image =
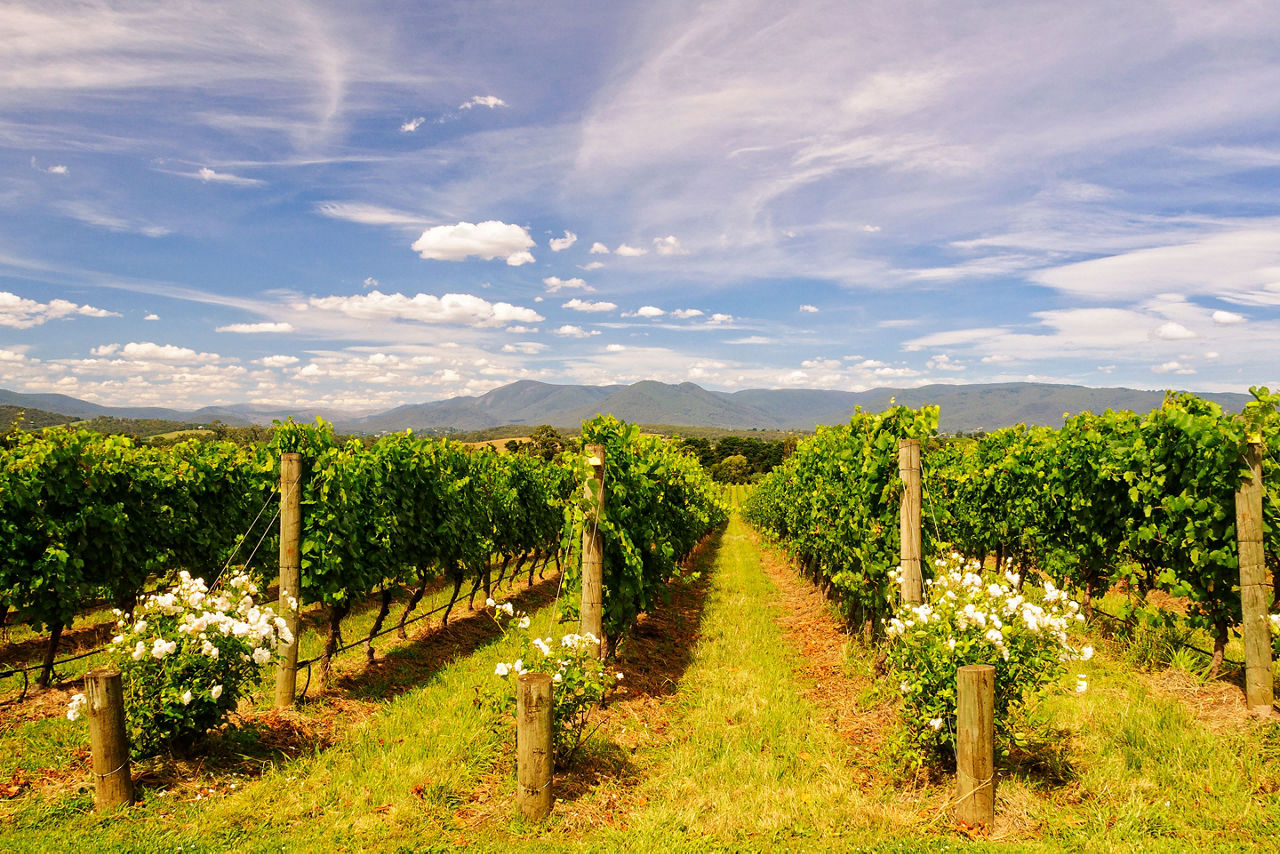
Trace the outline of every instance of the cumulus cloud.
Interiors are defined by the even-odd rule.
[[[229,173],[220,173],[208,167],[203,167],[189,175],[206,183],[217,183],[235,186],[257,186],[265,184],[264,180],[245,177]]]
[[[708,325],[722,325],[730,323],[734,321],[733,315],[725,313],[714,313],[707,322]]]
[[[224,332],[250,334],[263,333],[286,333],[294,331],[294,327],[289,322],[260,322],[258,323],[239,323],[216,327],[215,332]]]
[[[46,304],[20,297],[13,293],[0,290],[0,327],[23,329],[41,325],[52,320],[76,316],[95,317],[120,317],[120,314],[88,305],[79,305],[63,299],[55,299]]]
[[[559,252],[570,247],[577,241],[578,237],[575,233],[565,230],[563,238],[552,238],[549,242],[549,246],[553,252]]]
[[[427,229],[411,246],[422,258],[430,260],[460,261],[472,256],[489,260],[501,257],[512,267],[534,262],[534,256],[527,250],[536,245],[526,229],[521,226],[494,221],[486,221],[477,224],[462,222],[453,225],[439,226]]]
[[[611,250],[604,244],[598,241],[593,243],[589,251],[589,254],[610,254]]]
[[[150,313],[145,316],[143,320],[150,321],[156,321],[160,320],[160,316],[154,313]]]
[[[625,257],[636,257],[646,255],[649,250],[639,247],[633,247],[624,243],[619,245],[615,251],[615,254]]]
[[[652,319],[664,316],[666,312],[660,308],[650,305],[645,305],[633,313],[630,313],[624,316],[634,316]]]
[[[698,309],[690,308],[688,309],[678,309],[672,312],[672,316],[678,319],[688,319],[703,316],[704,312]]]
[[[117,354],[124,359],[129,361],[174,364],[194,364],[220,361],[221,357],[214,353],[201,353],[189,348],[151,342],[131,342],[122,346],[116,345],[108,345],[94,349],[94,355],[105,356]]]
[[[593,261],[579,267],[583,270],[589,272],[603,268],[605,264],[599,261]]]
[[[1196,333],[1179,323],[1171,321],[1163,324],[1158,327],[1155,332],[1156,337],[1165,340],[1180,340],[1198,337]]]
[[[425,117],[416,117],[403,123],[400,127],[400,131],[404,133],[414,133],[425,121]]]
[[[554,334],[562,337],[581,338],[585,338],[601,334],[598,330],[588,331],[579,326],[566,324],[554,330]]]
[[[655,251],[659,255],[665,256],[684,255],[689,253],[682,246],[677,238],[672,235],[654,239],[653,243]]]
[[[269,368],[281,368],[296,364],[300,361],[297,357],[289,355],[272,355],[256,360],[256,363]]]
[[[439,323],[479,327],[492,327],[518,323],[541,322],[544,318],[531,309],[502,302],[492,303],[474,295],[451,293],[439,297],[421,293],[409,297],[399,293],[387,294],[375,290],[363,295],[337,296],[310,299],[308,303],[312,308],[340,313],[353,318],[365,320],[399,320],[433,324]]]
[[[367,277],[363,280],[363,285],[367,288],[375,288],[379,286],[380,281],[371,276]]]
[[[804,304],[799,307],[799,311],[803,313],[818,313],[819,309],[815,306],[810,304]]]
[[[1171,373],[1179,375],[1189,375],[1197,373],[1193,368],[1178,361],[1174,360],[1163,363],[1160,365],[1152,367],[1153,372],[1159,374],[1166,374]]]
[[[961,371],[965,370],[965,366],[952,360],[948,354],[937,354],[926,362],[926,367],[932,370],[953,371]]]
[[[588,285],[583,279],[579,278],[562,279],[556,276],[550,276],[542,280],[549,293],[558,293],[560,290],[571,289],[581,290],[587,292],[594,292],[594,288]]]
[[[606,346],[605,351],[612,353],[622,352],[627,349],[624,345],[618,344],[610,344]]]
[[[592,302],[574,298],[562,304],[562,308],[582,312],[607,312],[616,310],[618,306],[614,303],[605,301],[600,301]]]
[[[862,226],[862,231],[869,233],[875,233],[881,231],[881,227],[877,225],[870,224],[866,224]]]
[[[508,104],[500,98],[490,95],[482,96],[478,95],[473,97],[468,101],[460,105],[458,109],[471,109],[477,106],[483,106],[491,109],[508,106]]]
[[[45,167],[39,166],[36,157],[32,156],[30,160],[31,167],[36,170],[55,175],[65,175],[69,174],[69,169],[66,165],[60,164],[56,164]]]
[[[1245,317],[1237,313],[1221,310],[1215,310],[1212,315],[1212,319],[1215,324],[1224,325],[1228,325],[1237,324],[1245,322]]]

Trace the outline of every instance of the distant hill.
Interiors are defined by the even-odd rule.
[[[878,413],[893,400],[905,405],[937,404],[941,407],[940,428],[943,432],[989,430],[1017,423],[1059,425],[1064,413],[1123,408],[1145,413],[1161,404],[1164,391],[1033,383],[934,385],[911,389],[882,388],[859,392],[822,390],[756,389],[730,393],[707,390],[693,383],[669,384],[649,380],[625,386],[558,385],[522,380],[480,395],[402,406],[377,414],[354,418],[351,414],[261,407],[247,404],[205,408],[191,412],[145,407],[105,407],[61,395],[26,395],[0,390],[0,406],[36,409],[83,419],[101,417],[162,419],[197,424],[220,420],[231,426],[262,425],[291,416],[305,422],[321,414],[341,432],[376,434],[410,429],[426,433],[475,432],[508,425],[548,424],[571,429],[600,412],[636,423],[741,430],[812,430],[815,425],[845,422],[856,406]],[[1251,399],[1247,394],[1201,394],[1236,413]]]

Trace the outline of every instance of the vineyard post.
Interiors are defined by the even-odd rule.
[[[899,440],[899,472],[904,486],[900,508],[900,532],[901,594],[903,602],[910,605],[920,604],[923,600],[923,580],[921,564],[921,459],[919,440],[904,438]]]
[[[545,674],[523,673],[517,678],[517,801],[522,814],[529,820],[540,821],[550,813],[553,801],[552,781],[554,759],[552,721],[553,707],[552,694],[553,688],[551,675]]]
[[[290,643],[281,645],[279,651],[280,659],[277,671],[274,704],[276,708],[287,708],[293,706],[295,694],[300,620],[300,564],[301,512],[301,455],[296,453],[286,453],[281,456],[280,477],[279,608],[293,637]]]
[[[132,803],[134,794],[126,732],[121,673],[117,669],[102,668],[88,671],[84,676],[85,684],[93,771],[95,779],[95,811],[101,812]]]
[[[994,823],[994,667],[990,665],[973,665],[957,668],[957,778],[956,817],[971,827],[983,826],[989,833]]]
[[[603,537],[597,526],[604,513],[604,477],[605,445],[586,445],[585,451],[592,469],[592,475],[583,486],[588,501],[594,500],[595,506],[585,519],[583,532],[582,565],[581,631],[584,635],[590,633],[601,640],[599,649],[600,657],[604,657],[602,618],[603,580]]]
[[[1250,441],[1245,451],[1243,461],[1250,471],[1250,477],[1240,485],[1235,494],[1236,524],[1238,546],[1246,672],[1246,703],[1256,715],[1265,716],[1272,714],[1273,694],[1273,665],[1269,618],[1269,591],[1265,581],[1262,517],[1263,493],[1261,470],[1262,444]]]

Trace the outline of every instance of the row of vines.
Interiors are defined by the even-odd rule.
[[[1225,415],[1219,406],[1190,394],[1169,394],[1162,406],[1145,415],[1111,411],[1067,417],[1061,428],[1015,426],[975,438],[937,438],[937,407],[891,407],[880,415],[856,412],[849,424],[822,428],[755,489],[745,509],[746,518],[790,550],[809,574],[841,596],[853,618],[873,632],[891,612],[896,586],[890,575],[899,562],[898,508],[902,485],[896,465],[899,438],[921,439],[924,492],[923,554],[954,552],[981,562],[992,554],[1076,590],[1089,610],[1091,598],[1118,586],[1131,592],[1134,606],[1156,589],[1189,602],[1187,618],[1214,638],[1214,668],[1220,665],[1230,629],[1241,617],[1233,494],[1248,473],[1241,460],[1248,441],[1263,442],[1264,525],[1267,559],[1274,580],[1280,578],[1280,396],[1260,387],[1241,416]]]
[[[6,436],[0,456],[0,618],[15,615],[51,637],[41,681],[47,683],[61,634],[91,603],[106,602],[130,612],[146,585],[174,577],[181,569],[211,582],[228,566],[244,565],[257,553],[251,568],[263,582],[272,579],[279,532],[273,524],[281,453],[295,452],[302,457],[301,599],[328,608],[329,632],[322,672],[339,641],[342,620],[356,602],[381,593],[381,625],[396,590],[411,590],[406,617],[431,582],[444,578],[453,582],[455,600],[465,581],[488,592],[494,560],[518,572],[525,560],[557,560],[579,543],[587,505],[580,497],[587,467],[582,454],[571,450],[548,462],[537,456],[477,451],[454,442],[396,434],[372,443],[338,440],[328,425],[288,423],[277,426],[269,443],[247,448],[227,442],[192,440],[161,449],[81,429],[58,428]],[[646,608],[700,538],[726,515],[715,486],[695,462],[637,429],[603,416],[584,425],[583,441],[607,446],[606,567],[606,630],[614,643]],[[577,581],[576,560],[566,581]]]

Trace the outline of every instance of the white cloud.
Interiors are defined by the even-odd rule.
[[[154,313],[150,313],[145,316],[143,320],[150,321],[156,321],[160,320],[160,316]]]
[[[363,280],[363,285],[367,288],[375,288],[379,286],[380,281],[371,276],[367,277]]]
[[[227,173],[220,173],[208,167],[203,167],[189,175],[206,183],[220,183],[235,186],[258,186],[267,183],[260,179],[249,178]]]
[[[315,208],[316,212],[326,217],[368,225],[422,226],[427,218],[414,214],[364,203],[327,201],[317,204]]]
[[[478,257],[485,260],[503,257],[509,266],[518,266],[535,261],[528,249],[536,245],[526,229],[520,226],[491,220],[476,224],[465,222],[427,229],[411,246],[422,258],[430,260],[460,261],[470,257]]]
[[[601,334],[598,330],[588,331],[579,326],[566,324],[554,330],[554,334],[562,337],[581,338],[585,338]]]
[[[627,349],[624,345],[618,344],[610,344],[606,346],[605,351],[612,353],[622,352]]]
[[[66,165],[60,164],[57,164],[47,167],[44,171],[50,174],[61,175],[65,175],[69,174],[69,169]]]
[[[223,332],[249,334],[266,333],[286,333],[294,331],[294,327],[289,322],[261,322],[259,323],[239,323],[216,327],[215,332]]]
[[[707,321],[707,325],[724,325],[734,321],[733,315],[725,313],[713,313],[710,319]]]
[[[727,343],[737,345],[763,345],[773,343],[773,339],[763,336],[755,335],[728,341]]]
[[[552,238],[549,242],[549,246],[553,252],[560,252],[570,247],[577,241],[578,237],[575,233],[565,230],[563,238]]]
[[[1179,323],[1171,321],[1159,326],[1155,332],[1156,337],[1163,340],[1180,340],[1198,337],[1196,333]]]
[[[873,233],[880,232],[882,226],[870,224],[866,224],[861,227],[864,232]]]
[[[1197,373],[1194,369],[1175,360],[1166,362],[1151,369],[1155,373],[1162,374],[1171,373],[1179,375],[1189,375]]]
[[[548,345],[537,342],[517,342],[505,344],[502,348],[502,352],[509,353],[518,353],[526,355],[536,355],[548,349]]]
[[[269,368],[281,368],[296,364],[300,361],[298,357],[287,355],[272,355],[256,360],[256,363]]]
[[[599,261],[593,261],[579,267],[581,269],[588,272],[600,269],[606,266],[604,263]]]
[[[483,106],[492,109],[499,107],[505,107],[509,105],[500,98],[491,95],[481,96],[477,95],[472,97],[469,101],[459,105],[459,109],[470,109],[477,106]]]
[[[932,370],[955,371],[961,371],[965,370],[965,366],[952,360],[948,354],[937,354],[926,362],[926,367]]]
[[[120,314],[88,305],[79,305],[63,299],[55,299],[46,304],[20,297],[10,292],[0,290],[0,327],[23,329],[41,325],[52,320],[78,316],[101,318],[106,317],[120,317]]]
[[[595,289],[588,285],[583,279],[579,278],[562,279],[556,276],[551,276],[543,279],[543,283],[547,288],[547,292],[552,293],[558,293],[560,290],[571,289],[581,290],[585,292],[593,292]]]
[[[589,251],[589,254],[610,254],[610,249],[604,244],[598,241],[593,243]]]
[[[678,319],[688,319],[703,316],[704,312],[701,310],[693,308],[686,309],[678,309],[672,312],[672,316]]]
[[[401,320],[432,324],[440,323],[478,327],[502,326],[513,323],[529,323],[543,321],[543,317],[532,310],[503,302],[493,303],[473,295],[452,293],[439,297],[421,293],[409,297],[399,293],[387,294],[375,290],[365,295],[337,296],[310,299],[307,305],[317,309],[337,312],[360,320]]]
[[[624,243],[619,245],[615,251],[617,255],[625,257],[636,257],[646,255],[649,250],[638,247],[633,247]]]
[[[815,306],[810,304],[804,304],[799,307],[799,311],[803,313],[818,313],[819,309]]]
[[[404,133],[414,133],[425,121],[425,117],[416,117],[403,123],[400,127],[400,131]]]
[[[636,316],[650,319],[663,316],[667,313],[658,307],[649,305],[645,305],[629,316]]]
[[[119,349],[119,354],[123,359],[141,362],[153,362],[171,364],[190,364],[214,362],[220,361],[221,357],[213,353],[200,353],[192,349],[173,345],[163,345],[152,342],[130,342]]]
[[[100,209],[92,203],[84,201],[70,201],[57,204],[57,208],[68,216],[81,222],[111,231],[126,233],[135,233],[154,238],[164,237],[171,233],[169,228],[152,224],[145,221],[119,216],[111,212]]]
[[[652,241],[657,255],[666,256],[685,255],[689,253],[682,246],[677,238],[671,235],[661,238],[656,238]]]
[[[1221,310],[1215,310],[1212,315],[1212,319],[1215,324],[1222,325],[1228,325],[1237,324],[1245,322],[1245,317],[1237,313]]]
[[[590,302],[575,298],[562,304],[562,308],[582,312],[608,312],[616,310],[618,306],[614,303],[605,301]]]

